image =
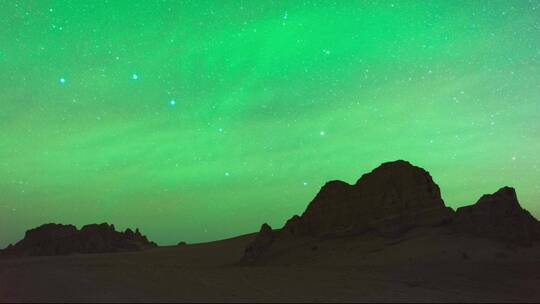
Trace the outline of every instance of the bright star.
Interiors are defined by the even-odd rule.
[[[175,106],[176,105],[176,101],[174,100],[172,100],[169,102],[171,106]]]
[[[134,80],[138,80],[139,76],[136,74],[132,74],[132,79]]]
[[[321,136],[324,136],[325,134],[324,130],[323,132],[322,130],[320,133]]]
[[[60,83],[64,84],[66,81],[66,79],[62,77],[62,78],[59,79]]]
[[[225,172],[225,176],[230,176],[230,173],[229,172]]]

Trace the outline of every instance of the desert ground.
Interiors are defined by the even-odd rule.
[[[461,301],[482,302],[540,302],[540,246],[527,247],[511,246],[498,242],[455,234],[445,228],[417,228],[398,238],[386,238],[368,234],[357,236],[321,240],[308,238],[279,246],[253,266],[239,263],[247,244],[254,238],[254,234],[208,243],[163,247],[139,252],[23,258],[0,260],[0,302],[203,302],[207,301],[218,302],[370,302],[450,302]]]

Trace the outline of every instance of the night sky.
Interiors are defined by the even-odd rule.
[[[0,13],[0,247],[21,239],[25,230],[47,222],[82,224],[108,222],[119,228],[136,227],[160,244],[207,241],[256,231],[264,221],[278,228],[293,214],[301,213],[326,180],[339,179],[353,183],[364,173],[388,160],[405,159],[428,170],[442,189],[443,200],[453,208],[474,202],[481,196],[505,185],[516,186],[521,204],[536,216],[540,215],[540,1],[289,1],[62,1],[3,1]]]

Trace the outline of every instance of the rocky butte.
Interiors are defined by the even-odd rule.
[[[51,223],[26,231],[24,239],[13,245],[9,246],[0,252],[0,257],[46,256],[61,255],[65,255],[77,253],[101,253],[131,251],[137,251],[155,247],[158,245],[150,241],[136,229],[135,231],[128,229],[123,232],[116,231],[114,225],[109,225],[106,223],[85,225],[80,231],[74,225],[69,225],[55,224]]]
[[[520,207],[514,188],[505,187],[490,195],[485,195],[474,205],[458,208],[456,212],[445,205],[440,193],[440,189],[427,171],[402,160],[384,163],[369,173],[365,174],[353,185],[340,181],[330,181],[324,185],[301,216],[296,215],[289,219],[282,229],[273,230],[265,223],[256,238],[246,249],[242,262],[254,262],[278,243],[307,237],[312,238],[330,238],[344,236],[360,235],[368,232],[387,237],[397,237],[414,228],[423,227],[443,226],[453,233],[461,233],[478,237],[489,238],[520,245],[529,245],[540,240],[540,223],[528,212]]]

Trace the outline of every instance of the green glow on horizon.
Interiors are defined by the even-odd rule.
[[[351,183],[386,160],[405,159],[428,170],[440,186],[447,206],[457,207],[475,202],[483,193],[491,193],[505,185],[515,186],[522,205],[539,218],[540,186],[540,1],[336,1],[203,1],[11,1],[0,10],[0,234],[0,248],[21,238],[25,230],[47,222],[82,224],[108,221],[120,228],[136,227],[160,244],[207,241],[255,231],[265,221],[278,228],[291,216],[302,212],[324,182],[337,178]]]

